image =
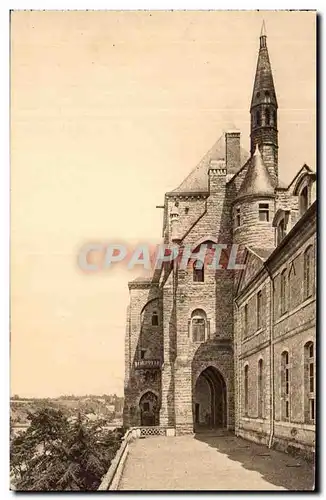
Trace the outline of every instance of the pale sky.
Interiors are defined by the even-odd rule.
[[[315,169],[315,85],[315,13],[301,12],[13,12],[11,20],[11,367],[11,391],[22,396],[55,396],[66,393],[123,393],[125,313],[128,302],[127,282],[138,274],[122,267],[93,275],[81,273],[76,264],[78,250],[84,242],[125,240],[132,248],[137,241],[161,241],[162,210],[154,208],[163,203],[165,193],[177,186],[225,130],[237,128],[241,130],[243,147],[249,149],[249,111],[262,19],[266,22],[269,50],[279,107],[279,149],[280,177],[288,182],[305,162]]]

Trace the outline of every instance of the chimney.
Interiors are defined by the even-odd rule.
[[[226,166],[228,174],[235,174],[239,170],[241,166],[240,151],[240,131],[232,130],[225,133],[226,153]]]

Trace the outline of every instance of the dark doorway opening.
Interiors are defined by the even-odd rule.
[[[213,367],[208,367],[200,374],[195,384],[194,397],[194,425],[195,431],[201,430],[222,428],[226,428],[227,424],[227,396],[226,385],[223,377],[217,369]]]
[[[148,390],[141,398],[139,404],[140,408],[141,426],[155,426],[159,425],[159,410],[158,399],[156,395],[152,392]]]

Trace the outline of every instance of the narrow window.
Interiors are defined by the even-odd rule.
[[[282,405],[281,410],[282,416],[282,420],[289,421],[290,417],[290,376],[289,357],[289,353],[286,351],[284,351],[281,356],[281,387]]]
[[[140,353],[140,357],[141,361],[143,359],[145,359],[146,349],[141,349]]]
[[[260,113],[258,110],[256,113],[256,126],[260,126],[261,124],[261,118]]]
[[[260,221],[269,222],[269,204],[261,204],[263,203],[259,204],[259,219]]]
[[[276,128],[277,125],[277,113],[274,109],[273,114],[273,123]]]
[[[248,335],[248,306],[249,305],[245,304],[244,309],[244,337],[247,337]]]
[[[204,263],[198,260],[194,262],[193,269],[193,281],[196,282],[204,282]]]
[[[263,418],[263,408],[264,397],[263,376],[263,361],[261,358],[258,363],[258,418]]]
[[[247,364],[244,369],[244,415],[247,416],[248,416],[248,405],[249,401],[248,384],[248,375],[249,367]]]
[[[277,227],[277,245],[279,245],[283,239],[285,235],[285,223],[284,219],[282,219]]]
[[[287,298],[286,294],[287,290],[287,282],[286,269],[284,269],[281,274],[281,315],[284,314],[287,310]]]
[[[154,311],[152,315],[152,326],[158,326],[159,322],[158,319],[158,315],[157,311]]]
[[[305,421],[308,423],[314,423],[315,419],[315,365],[314,346],[313,342],[308,342],[304,348],[304,371],[305,369],[304,378],[305,406]]]
[[[311,245],[305,250],[304,255],[304,300],[312,296],[312,291],[313,287],[312,285],[313,269],[312,262],[313,264],[312,247]]]
[[[262,326],[262,291],[259,291],[257,294],[257,330],[259,330]]]
[[[236,227],[239,227],[241,224],[241,213],[240,208],[237,208],[236,211]]]
[[[193,342],[204,342],[206,337],[206,314],[203,310],[199,309],[197,309],[192,313],[191,318],[192,334]]]
[[[308,208],[308,190],[307,186],[305,186],[300,193],[299,198],[300,215],[302,216],[307,210]]]
[[[270,110],[267,108],[265,111],[265,123],[266,125],[270,125]]]

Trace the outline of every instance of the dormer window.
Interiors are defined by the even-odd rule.
[[[277,227],[277,245],[279,245],[281,241],[282,241],[286,234],[285,229],[285,221],[283,218],[279,223]]]
[[[308,208],[308,188],[306,185],[301,191],[299,197],[299,201],[300,213],[301,217],[307,210]]]
[[[264,222],[269,222],[269,204],[261,203],[259,205],[259,221]]]

